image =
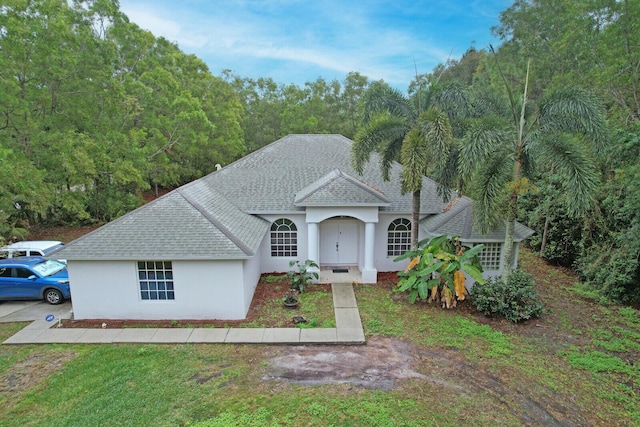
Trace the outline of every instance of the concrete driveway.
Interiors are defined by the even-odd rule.
[[[60,319],[67,319],[70,317],[72,306],[70,301],[66,301],[59,305],[51,305],[42,301],[0,301],[0,323],[28,321],[42,320],[46,320],[48,315],[54,315],[53,321]]]

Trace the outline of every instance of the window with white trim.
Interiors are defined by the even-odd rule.
[[[484,271],[495,270],[500,270],[501,252],[502,243],[484,243],[484,249],[478,254],[478,258],[482,266]]]
[[[141,299],[146,301],[151,300],[174,300],[175,296],[174,285],[171,261],[140,261],[137,263],[138,275],[138,280]]]
[[[271,257],[297,257],[297,226],[290,220],[282,217],[274,222],[271,227]]]
[[[392,221],[388,228],[388,237],[387,256],[398,256],[403,254],[410,249],[411,241],[411,220],[404,218],[399,218],[393,221]]]

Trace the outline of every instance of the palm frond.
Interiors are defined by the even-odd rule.
[[[610,131],[605,117],[603,105],[593,93],[582,88],[569,86],[554,91],[544,96],[540,103],[540,124],[542,132],[551,131],[557,131],[581,134],[588,138],[591,146],[597,155],[602,155],[610,141]]]
[[[393,136],[387,139],[383,144],[380,155],[380,166],[383,178],[385,181],[389,181],[391,168],[394,162],[399,162],[400,160],[403,143],[408,131],[406,127],[403,128],[395,127],[389,130],[393,132]]]
[[[449,201],[452,196],[452,189],[456,189],[463,192],[462,184],[458,178],[457,169],[458,171],[458,161],[459,155],[458,146],[454,143],[449,148],[449,152],[445,154],[443,153],[447,159],[444,167],[437,169],[431,174],[437,185],[437,192],[444,202]]]
[[[503,147],[510,145],[515,137],[512,129],[504,119],[496,116],[488,116],[474,120],[464,137],[460,149],[458,171],[463,179],[468,179],[475,168],[496,151],[501,151]]]
[[[446,155],[449,151],[450,146],[453,144],[453,138],[451,125],[447,115],[440,109],[435,107],[431,107],[421,115],[417,123],[417,127],[424,137],[429,150],[433,165],[437,167],[442,167],[446,162]]]
[[[378,151],[382,155],[387,148],[401,143],[407,131],[407,126],[406,121],[399,117],[393,116],[386,112],[380,112],[373,116],[372,120],[359,130],[356,135],[354,143],[352,146],[351,161],[353,166],[357,173],[362,174],[365,166],[369,162],[371,153]],[[393,160],[397,153],[387,156]]]
[[[417,127],[410,130],[404,139],[401,150],[402,174],[402,190],[403,194],[409,192],[420,190],[422,186],[422,178],[427,172],[428,166],[430,163],[430,156],[428,144],[425,140],[424,136]]]
[[[581,140],[577,137],[568,133],[556,133],[536,140],[535,151],[537,161],[548,166],[562,178],[562,185],[566,193],[571,196],[566,198],[566,202],[569,213],[574,215],[586,212],[594,206],[595,194],[599,182],[596,164],[589,150],[585,149]]]
[[[508,195],[507,184],[512,178],[514,161],[512,155],[506,150],[500,150],[495,152],[489,157],[477,168],[470,185],[470,191],[474,201],[474,221],[483,234],[495,227],[504,217],[504,212],[501,210]]]
[[[502,117],[510,120],[512,116],[508,101],[501,94],[483,87],[484,88],[474,88],[470,95],[470,99],[471,107],[475,117],[480,117],[489,115]]]
[[[392,115],[404,118],[408,120],[414,120],[416,115],[415,109],[409,99],[403,93],[383,82],[373,82],[363,96],[362,100],[363,110],[363,118],[365,123],[370,122],[377,113],[385,111]]]
[[[433,106],[435,106],[446,112],[450,121],[468,117],[471,115],[471,104],[467,90],[461,85],[456,83],[452,83],[437,89],[434,94],[433,99]]]

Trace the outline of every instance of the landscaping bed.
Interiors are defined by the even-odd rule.
[[[191,320],[177,320],[173,319],[159,320],[127,320],[103,319],[64,320],[61,326],[65,328],[191,328],[229,328],[256,328],[295,327],[293,316],[303,316],[308,323],[297,324],[300,327],[335,327],[333,304],[330,284],[315,284],[308,287],[300,296],[300,306],[295,309],[287,309],[282,304],[285,292],[290,288],[285,277],[276,281],[279,276],[271,274],[263,274],[258,284],[249,309],[246,319],[238,320],[195,319]]]

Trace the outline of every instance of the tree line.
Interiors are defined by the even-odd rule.
[[[368,85],[368,79],[357,73],[349,73],[342,82],[319,79],[302,87],[278,84],[270,78],[251,79],[238,76],[228,69],[214,76],[205,63],[194,55],[184,54],[178,46],[139,28],[120,11],[117,0],[8,0],[0,9],[0,176],[0,235],[7,239],[22,237],[34,226],[109,221],[138,206],[143,192],[176,187],[213,171],[216,164],[225,165],[289,133],[340,133],[352,138],[359,123],[357,108],[359,97]]]
[[[389,86],[352,71],[341,81],[320,78],[301,86],[280,84],[267,77],[252,80],[225,69],[215,76],[197,56],[185,54],[176,45],[139,28],[120,11],[117,0],[8,0],[0,9],[0,235],[6,239],[25,237],[30,228],[51,225],[69,225],[109,221],[140,205],[142,193],[182,185],[290,133],[339,133],[353,139],[383,117],[366,103]],[[517,0],[500,15],[500,24],[491,30],[502,40],[496,48],[470,48],[460,59],[441,64],[410,82],[408,93],[399,95],[416,110],[404,116],[410,129],[421,122],[421,113],[435,132],[443,118],[428,108],[435,106],[445,113],[451,130],[438,150],[411,157],[412,150],[388,152],[388,160],[423,163],[419,174],[435,174],[441,182],[468,194],[502,197],[506,194],[518,194],[517,213],[507,206],[506,211],[493,210],[485,222],[514,217],[537,231],[528,243],[550,261],[577,269],[590,290],[607,299],[637,301],[640,297],[639,282],[640,237],[637,211],[640,199],[640,3],[628,0]],[[569,88],[586,93],[602,105],[609,123],[608,144],[599,135],[597,153],[575,130],[582,116],[545,116],[557,120],[555,136],[545,135],[534,127],[526,128],[530,137],[505,156],[515,155],[522,166],[531,166],[530,182],[520,179],[495,186],[481,185],[480,176],[449,161],[464,141],[478,134],[480,123],[494,117],[494,130],[506,130],[505,122],[498,128],[498,117],[510,117],[524,105],[525,121],[539,116],[550,95]],[[565,166],[582,158],[594,165],[587,209],[574,210],[575,198],[568,192]],[[533,150],[550,141],[566,149],[535,158]],[[407,191],[415,191],[415,179],[407,181]],[[478,154],[461,152],[460,159]],[[517,132],[517,120],[509,131]]]

